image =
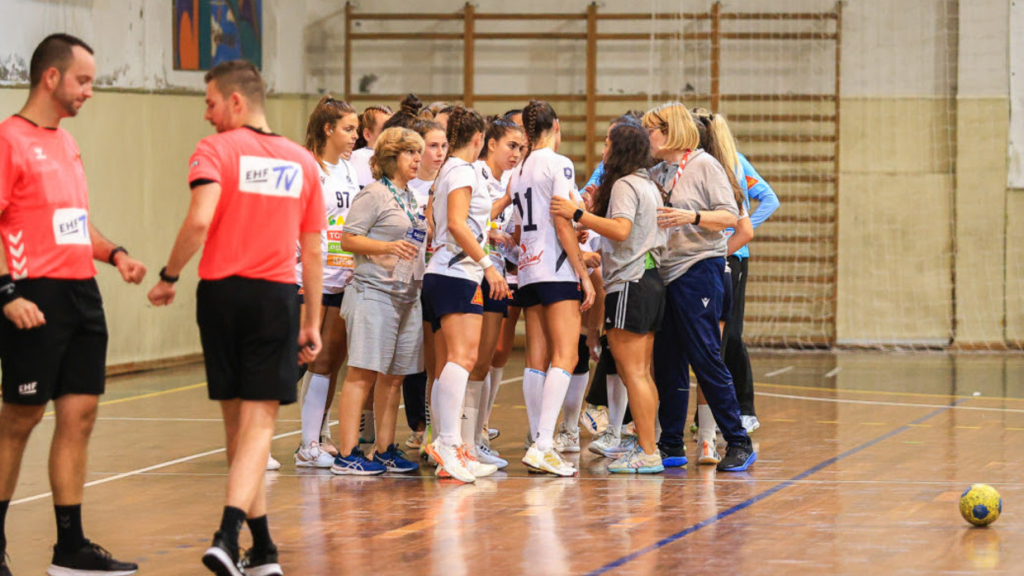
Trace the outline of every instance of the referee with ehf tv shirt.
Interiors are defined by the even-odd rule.
[[[193,194],[189,209],[159,283],[149,292],[149,300],[156,306],[171,304],[175,295],[175,284],[182,269],[206,240],[198,271],[197,316],[205,359],[209,397],[220,402],[225,425],[229,470],[226,500],[221,524],[202,560],[209,570],[221,576],[283,575],[268,528],[264,474],[279,405],[296,402],[299,363],[310,363],[320,351],[320,299],[308,299],[301,319],[295,291],[295,246],[300,243],[304,286],[307,293],[320,294],[322,281],[321,232],[327,226],[317,163],[307,150],[269,130],[264,112],[265,84],[255,65],[237,59],[217,65],[206,74],[206,118],[219,132],[200,141],[189,163],[189,183]],[[248,522],[254,543],[244,559],[239,559],[238,536],[243,522]]]

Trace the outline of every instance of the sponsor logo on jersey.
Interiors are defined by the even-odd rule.
[[[567,179],[572,180],[573,178],[573,169],[570,167],[565,167],[564,170],[564,174]]]
[[[330,253],[327,258],[327,266],[331,267],[346,268],[354,268],[354,259],[351,253]]]
[[[756,186],[760,181],[755,178],[753,178],[749,176],[745,176],[747,186],[748,190]]]
[[[190,164],[190,168],[194,168],[198,166],[199,164],[199,160],[197,159],[195,160],[193,160]]]
[[[57,245],[87,245],[91,244],[88,228],[88,218],[86,210],[75,208],[55,209],[52,222],[55,241]]]
[[[45,155],[44,150],[40,147],[33,147],[32,149],[35,155],[35,160],[46,160],[47,156]]]
[[[472,304],[477,305],[483,305],[484,303],[482,291],[480,287],[478,286],[472,299]]]
[[[342,230],[327,230],[327,238],[330,244],[331,243],[335,242],[340,244],[343,234]]]
[[[345,223],[345,217],[340,215],[330,216],[328,219],[328,226],[343,226]]]
[[[35,395],[37,392],[37,382],[33,381],[34,382],[30,382],[18,385],[18,391],[19,395],[26,396]]]
[[[244,192],[270,196],[297,198],[301,195],[303,184],[303,175],[301,167],[298,163],[285,160],[252,156],[241,156],[239,167],[239,191]]]
[[[710,299],[708,298],[702,298],[701,300],[703,304],[704,307],[707,308],[710,302]]]
[[[520,251],[518,265],[520,271],[536,265],[540,263],[544,252],[543,248],[538,253],[534,253],[535,243],[534,239],[531,238],[522,242],[519,247]]]

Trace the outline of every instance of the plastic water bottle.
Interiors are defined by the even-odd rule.
[[[411,259],[399,259],[393,271],[393,278],[396,283],[404,284],[408,284],[412,282],[414,273],[419,257],[419,251],[426,239],[427,232],[424,215],[418,214],[416,227],[409,228],[405,235],[404,239],[417,247],[417,255]]]

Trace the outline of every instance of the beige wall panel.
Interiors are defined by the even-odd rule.
[[[843,98],[841,104],[841,168],[843,172],[869,173],[945,173],[951,171],[951,146],[954,127],[951,123],[953,117],[950,100],[941,98]]]
[[[1006,341],[1020,345],[1024,344],[1024,191],[1018,190],[1013,190],[1008,193],[1007,215],[1006,302]]]

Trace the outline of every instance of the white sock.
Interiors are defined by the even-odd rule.
[[[552,367],[547,372],[543,387],[542,405],[538,422],[536,444],[538,449],[544,452],[552,449],[555,426],[569,387],[572,375],[564,369]]]
[[[530,437],[536,440],[538,423],[540,416],[543,401],[544,385],[546,374],[538,370],[528,368],[524,371],[523,382],[523,392],[529,424]]]
[[[577,375],[571,375],[570,384],[562,407],[563,417],[563,423],[568,431],[578,431],[580,414],[586,393],[590,374],[588,373]]]
[[[615,374],[610,374],[606,376],[609,422],[608,429],[617,436],[621,436],[621,428],[624,419],[628,401],[627,389],[619,376]]]
[[[329,377],[307,372],[303,380],[308,379],[308,386],[301,409],[302,431],[302,443],[304,448],[308,447],[311,442],[319,442],[323,422],[323,418],[329,387]]]
[[[487,400],[486,409],[483,413],[483,418],[484,422],[489,423],[492,410],[496,400],[497,394],[502,382],[504,367],[495,367],[491,366],[489,373],[489,396]]]
[[[442,444],[453,446],[458,446],[462,444],[461,419],[469,375],[468,371],[453,362],[447,362],[433,388],[432,395],[433,416],[436,422],[436,430],[435,434]]]
[[[472,442],[473,447],[480,443],[482,437],[481,430],[481,423],[479,419],[481,398],[484,392],[485,382],[469,380],[467,384],[463,408],[463,414],[461,424],[461,432],[463,440],[467,444]]]
[[[709,405],[705,404],[698,404],[697,408],[698,428],[698,442],[710,441],[713,445],[716,439],[716,422]]]

